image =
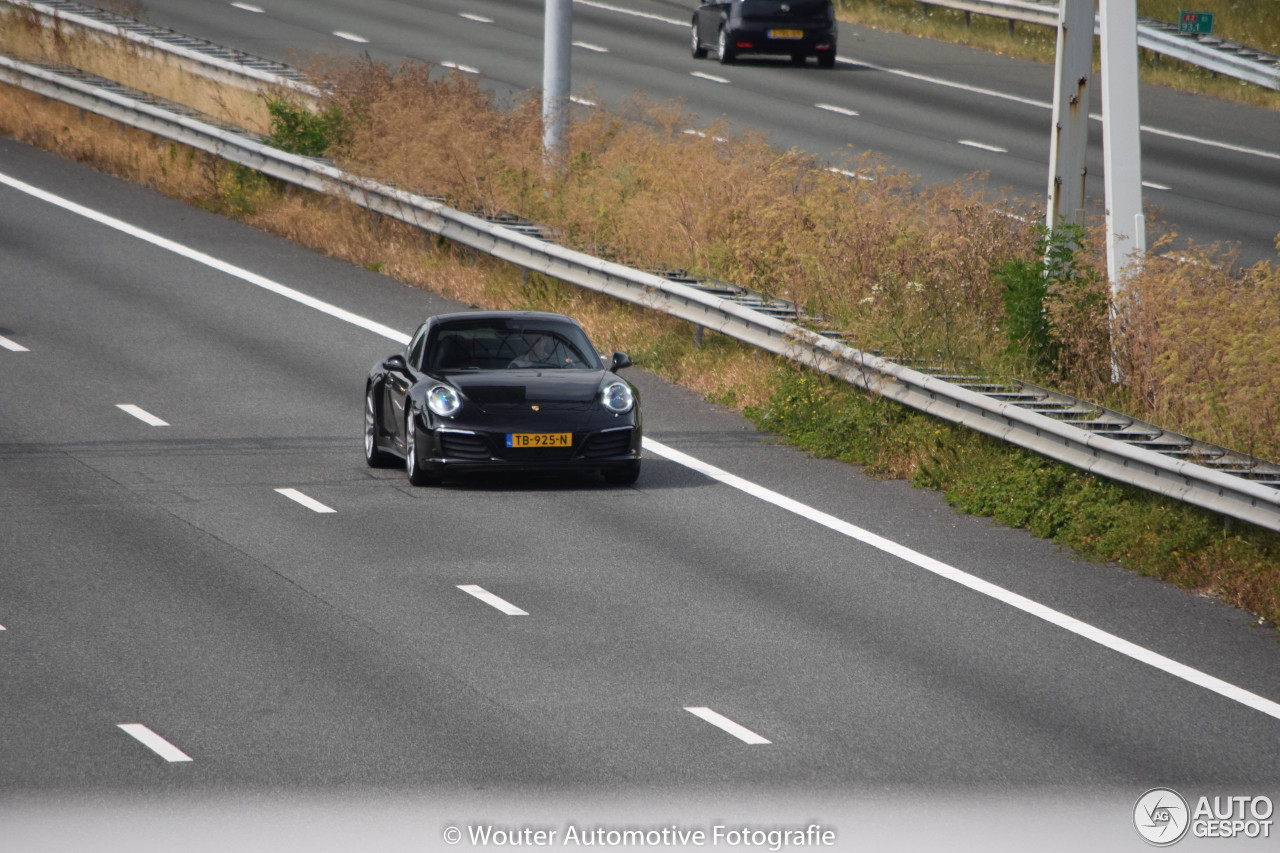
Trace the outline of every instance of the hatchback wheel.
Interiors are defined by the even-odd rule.
[[[733,50],[729,45],[729,38],[724,27],[720,27],[717,44],[717,53],[718,59],[721,64],[730,64],[734,62],[735,56]]]
[[[699,36],[699,26],[697,18],[695,17],[692,24],[691,31],[691,53],[693,58],[698,59],[704,59],[707,55],[707,51],[702,45]]]

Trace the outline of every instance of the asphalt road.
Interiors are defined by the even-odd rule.
[[[736,415],[634,368],[654,449],[635,488],[607,487],[595,479],[495,478],[413,490],[399,471],[366,469],[360,447],[363,377],[374,360],[399,348],[382,335],[260,286],[269,281],[407,334],[427,314],[461,306],[5,140],[0,143],[0,688],[0,825],[19,850],[165,849],[179,833],[186,849],[352,849],[437,848],[449,827],[601,825],[823,824],[838,832],[842,850],[877,839],[908,850],[944,843],[962,849],[1139,849],[1132,804],[1145,789],[1169,785],[1187,796],[1280,794],[1280,681],[1275,634],[1241,611],[1111,567],[1082,563],[1027,535],[955,515],[939,497],[773,444]],[[473,584],[526,612],[514,617],[459,588]],[[174,243],[160,246],[104,222],[106,215]],[[84,207],[75,210],[14,187],[15,180]],[[710,478],[690,464],[712,465],[744,482]],[[318,512],[280,491],[290,488],[333,512]],[[193,251],[246,272],[214,269]]]
[[[795,146],[836,162],[870,150],[928,181],[950,181],[985,172],[989,191],[1026,199],[1045,195],[1053,89],[1051,66],[850,25],[842,25],[837,69],[793,68],[785,61],[746,60],[729,67],[690,58],[687,39],[692,0],[578,0],[574,5],[573,92],[581,98],[618,105],[639,91],[658,101],[683,100],[701,128],[724,116],[734,127],[759,129],[784,148]],[[508,96],[542,87],[543,4],[537,0],[434,0],[428,2],[275,0],[244,4],[148,0],[145,14],[151,22],[279,60],[294,61],[311,54],[367,55],[396,65],[404,58],[434,63],[442,74],[455,67]],[[1276,143],[1280,121],[1273,111],[1146,86],[1141,89],[1143,163],[1149,242],[1169,228],[1200,243],[1239,244],[1242,261],[1275,260],[1280,217],[1280,150]],[[1103,195],[1102,129],[1092,121],[1087,191],[1091,205],[1101,212]],[[1102,96],[1095,94],[1090,111],[1099,115]]]

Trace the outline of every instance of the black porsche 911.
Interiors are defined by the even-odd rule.
[[[365,456],[370,467],[385,467],[402,459],[412,485],[432,485],[448,474],[495,470],[597,470],[611,483],[634,484],[640,472],[642,432],[638,391],[614,372],[633,364],[625,353],[615,353],[606,365],[580,325],[570,317],[553,313],[505,311],[456,313],[433,316],[418,328],[405,351],[378,361],[368,377],[365,398]]]

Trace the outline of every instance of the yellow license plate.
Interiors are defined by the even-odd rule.
[[[803,30],[797,29],[772,29],[768,32],[770,37],[776,39],[799,39],[803,38]]]
[[[572,433],[516,433],[507,435],[507,448],[538,448],[571,447],[572,443]]]

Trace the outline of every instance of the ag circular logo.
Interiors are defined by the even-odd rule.
[[[1153,788],[1142,795],[1135,804],[1133,817],[1136,829],[1145,841],[1156,846],[1169,846],[1181,840],[1188,831],[1190,814],[1186,800],[1175,791],[1165,788]]]

